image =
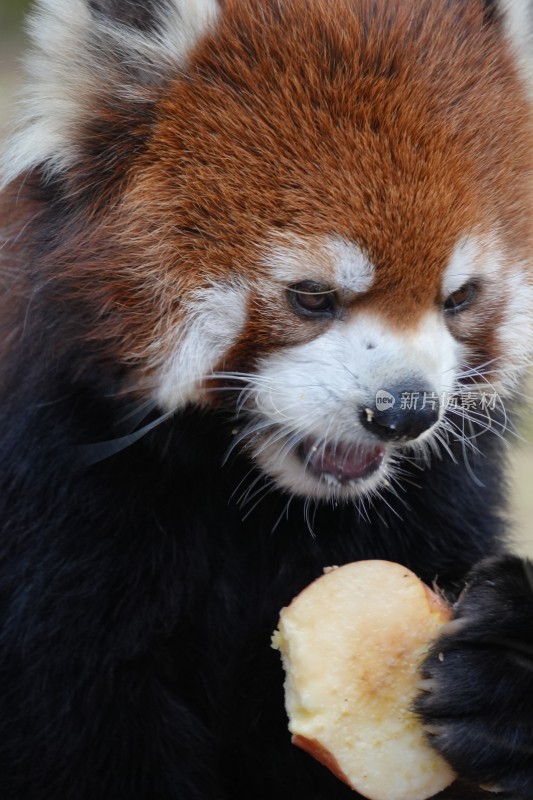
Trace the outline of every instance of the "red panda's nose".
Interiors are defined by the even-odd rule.
[[[383,441],[408,441],[416,439],[425,431],[431,428],[439,420],[440,406],[439,396],[433,391],[416,388],[393,389],[389,391],[383,390],[377,393],[373,403],[362,407],[359,415],[362,425],[369,431]]]

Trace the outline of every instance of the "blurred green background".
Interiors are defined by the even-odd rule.
[[[18,62],[19,54],[22,48],[24,39],[22,32],[22,22],[25,13],[31,4],[30,0],[0,0],[0,135],[5,127],[7,118],[7,109],[13,110],[9,103],[13,88],[20,77],[20,66]]]
[[[0,9],[0,25],[8,30],[9,33],[18,29],[20,21],[27,8],[30,6],[29,0],[1,0]]]
[[[21,37],[21,22],[27,10],[31,5],[31,0],[0,0],[0,39],[3,46],[14,47]],[[2,53],[2,61],[4,54]]]
[[[516,550],[533,556],[533,414],[529,413],[524,415],[520,431],[520,437],[509,449],[511,468],[509,475],[512,492],[512,502],[510,512],[513,520],[514,544]],[[31,4],[30,0],[0,0],[0,137],[9,127],[9,121],[13,114],[16,101],[16,87],[20,84],[22,77],[20,54],[23,49],[25,37],[22,31],[22,20],[25,12]],[[525,391],[529,403],[533,408],[533,381]]]

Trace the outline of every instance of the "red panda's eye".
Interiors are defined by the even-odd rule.
[[[336,310],[337,306],[337,298],[335,292],[327,286],[311,281],[307,281],[291,286],[288,291],[288,298],[293,308],[299,313],[304,316],[309,317],[314,315],[319,316],[332,316]]]
[[[469,307],[477,295],[478,287],[474,282],[468,282],[447,297],[444,303],[444,308],[446,312],[456,313],[464,310]]]

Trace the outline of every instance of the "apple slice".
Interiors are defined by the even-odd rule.
[[[363,561],[331,569],[308,587],[281,613],[278,629],[273,635],[273,647],[280,651],[285,671],[285,702],[294,743],[311,754],[362,795],[372,800],[427,800],[452,783],[456,776],[445,760],[429,745],[419,721],[411,709],[418,691],[419,669],[431,642],[451,615],[450,607],[404,566],[384,561]]]

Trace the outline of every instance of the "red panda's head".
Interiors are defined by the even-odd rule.
[[[490,418],[490,408],[506,402],[529,360],[533,317],[531,121],[524,62],[513,29],[521,26],[504,6],[478,0],[156,0],[144,4],[110,0],[42,0],[32,26],[38,49],[31,62],[33,86],[23,127],[6,159],[6,181],[16,186],[30,173],[61,188],[66,220],[42,264],[43,275],[54,274],[90,311],[92,322],[85,334],[126,370],[126,389],[155,400],[164,411],[192,405],[233,407],[240,418],[238,440],[267,474],[288,491],[312,497],[351,497],[376,489],[393,476],[403,457],[419,457],[467,431],[469,419]]]

